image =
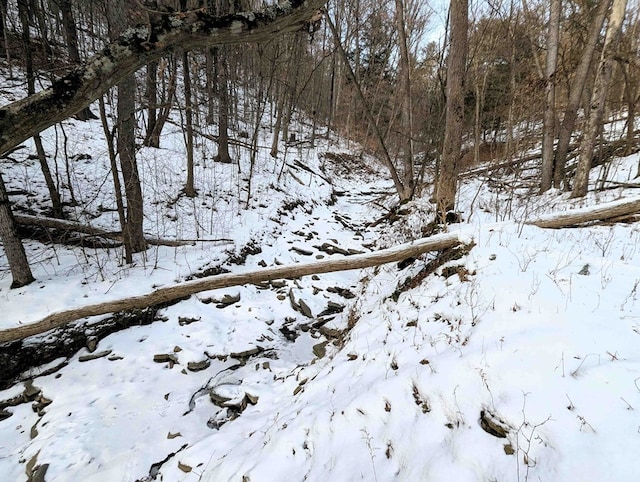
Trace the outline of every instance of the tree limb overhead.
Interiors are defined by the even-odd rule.
[[[0,108],[0,156],[7,152],[35,134],[73,115],[88,105],[117,83],[150,62],[170,52],[219,45],[267,41],[277,35],[302,29],[311,21],[318,21],[320,9],[327,0],[290,0],[257,12],[250,12],[221,16],[216,16],[200,11],[163,13],[150,20],[149,24],[130,29],[100,52],[65,76],[55,81],[50,88]]]

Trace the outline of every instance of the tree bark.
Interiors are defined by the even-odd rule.
[[[81,62],[80,54],[78,48],[78,43],[77,30],[72,8],[71,0],[57,0],[60,10],[69,57],[73,65],[79,65]],[[76,114],[76,118],[79,120],[84,121],[97,118],[87,105]]]
[[[229,151],[229,136],[228,132],[229,116],[229,102],[228,79],[228,62],[221,53],[221,48],[215,48],[213,55],[215,69],[217,76],[218,112],[218,152],[216,160],[222,163],[231,163],[232,161]]]
[[[189,65],[189,54],[185,51],[182,56],[183,70],[183,82],[185,101],[185,127],[184,131],[185,139],[185,146],[187,157],[187,177],[184,189],[184,194],[188,197],[195,197],[196,193],[194,181],[194,146],[193,123],[193,107],[191,81],[191,77]]]
[[[413,126],[410,59],[406,29],[407,30],[404,7],[404,0],[395,0],[396,27],[398,34],[398,39],[400,55],[399,63],[400,69],[399,75],[400,81],[401,102],[402,102],[400,111],[401,115],[402,132],[405,139],[403,150],[403,174],[402,178],[403,184],[407,190],[411,192],[411,198],[415,189],[414,174],[413,143]]]
[[[147,129],[143,146],[159,148],[159,135],[157,138],[158,143],[155,145],[151,142],[154,137],[154,132],[156,131],[157,121],[157,107],[158,103],[157,82],[158,61],[152,61],[146,67],[146,89],[147,111],[148,116],[147,123]]]
[[[603,0],[597,5],[589,31],[586,44],[574,77],[569,100],[566,107],[558,136],[554,167],[554,186],[559,189],[564,182],[566,189],[565,171],[570,142],[576,123],[578,111],[591,65],[602,27],[612,0]]]
[[[445,131],[441,166],[435,189],[435,197],[438,221],[444,223],[447,213],[454,210],[460,161],[464,115],[464,92],[465,66],[468,47],[468,0],[451,0],[450,7],[450,32],[449,54],[447,64],[446,105]]]
[[[136,158],[135,132],[136,124],[135,118],[136,90],[136,82],[134,74],[130,74],[119,82],[117,86],[117,148],[122,174],[127,207],[126,212],[126,224],[123,232],[124,238],[126,263],[133,263],[132,254],[146,250],[143,227],[143,200]],[[110,35],[115,36],[120,34],[126,29],[130,11],[124,0],[114,1],[108,3],[108,12]]]
[[[537,219],[526,221],[526,224],[533,225],[543,228],[563,228],[579,224],[600,220],[604,220],[618,217],[640,212],[640,198],[635,198],[618,200],[608,203],[582,209],[576,209],[558,214],[551,214]]]
[[[431,251],[454,247],[463,244],[457,233],[444,233],[405,244],[371,253],[355,255],[309,263],[301,263],[288,266],[278,266],[255,271],[225,274],[203,279],[189,281],[168,287],[160,288],[146,294],[74,308],[53,313],[34,323],[0,331],[0,343],[17,340],[42,333],[70,322],[89,316],[94,316],[126,310],[138,309],[189,296],[202,291],[254,283],[270,280],[365,268],[406,259]]]
[[[548,190],[552,187],[553,177],[554,149],[556,114],[555,104],[556,92],[556,82],[555,75],[557,67],[557,63],[559,40],[559,33],[561,9],[562,0],[550,0],[549,22],[546,41],[547,53],[545,71],[545,100],[543,124],[542,153],[542,175],[540,191],[544,192]]]
[[[18,236],[5,185],[1,175],[0,176],[0,238],[8,261],[12,276],[12,281],[11,288],[17,288],[30,284],[34,279],[21,241]]]
[[[583,140],[580,147],[580,153],[574,185],[572,192],[572,197],[582,197],[586,195],[588,188],[589,173],[597,139],[602,128],[602,121],[604,114],[606,98],[612,75],[614,60],[614,55],[618,42],[628,0],[613,0],[599,68],[590,105],[590,110]]]
[[[103,229],[85,225],[77,222],[39,216],[25,215],[14,215],[14,220],[18,225],[43,227],[49,229],[74,232],[116,240],[122,240],[122,232],[117,232],[107,231]],[[149,237],[145,237],[147,243],[152,245],[167,246],[181,246],[193,244],[194,240],[169,240]],[[216,242],[222,240],[215,240]]]

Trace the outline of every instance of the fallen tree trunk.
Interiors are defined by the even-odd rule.
[[[119,231],[107,231],[100,228],[85,225],[77,222],[52,218],[28,215],[22,215],[14,214],[14,218],[17,224],[25,226],[34,226],[64,231],[70,231],[109,239],[122,240],[122,233]],[[174,247],[195,244],[196,240],[171,240],[149,237],[145,237],[146,242],[151,245],[164,246],[172,246]],[[204,241],[227,242],[233,241],[229,239],[217,239],[215,240],[202,240]]]
[[[570,210],[559,214],[552,214],[543,216],[537,219],[527,221],[525,224],[534,225],[543,228],[562,228],[598,220],[604,220],[614,218],[618,218],[640,212],[640,198],[623,199],[603,204],[597,206]]]
[[[168,287],[159,288],[146,294],[64,310],[53,313],[34,323],[0,331],[0,343],[18,340],[45,332],[81,318],[143,308],[164,303],[203,291],[247,284],[251,284],[269,280],[365,268],[415,257],[426,252],[449,248],[462,244],[459,233],[445,233],[372,253],[361,254],[335,259],[273,267],[255,271],[223,274],[209,278],[189,281]]]

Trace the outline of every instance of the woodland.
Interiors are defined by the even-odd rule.
[[[640,4],[635,0],[474,1],[390,0],[257,2],[250,0],[0,0],[0,477],[4,480],[381,480],[638,480],[640,437],[640,304],[636,307],[640,277]]]

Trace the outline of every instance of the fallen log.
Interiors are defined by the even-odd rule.
[[[25,226],[36,226],[48,229],[52,229],[64,231],[68,231],[115,240],[122,240],[122,233],[119,231],[110,231],[72,221],[46,217],[21,214],[14,214],[14,218],[17,224]],[[151,245],[179,247],[177,246],[191,245],[195,244],[196,240],[170,240],[151,237],[145,237],[146,242]],[[215,240],[204,240],[202,241],[229,242],[233,240],[225,239],[217,239]]]
[[[573,209],[562,213],[545,215],[533,220],[526,221],[525,224],[534,225],[543,228],[563,228],[594,221],[611,219],[626,216],[640,212],[640,197],[622,199],[599,205],[585,208]]]
[[[424,253],[453,247],[464,243],[458,233],[445,233],[371,253],[348,256],[334,259],[267,268],[257,271],[224,274],[204,279],[193,280],[167,287],[160,288],[148,293],[131,297],[87,305],[75,308],[55,312],[36,322],[21,326],[0,331],[0,343],[18,340],[45,332],[68,323],[82,318],[143,308],[190,296],[198,292],[277,279],[365,268],[418,256]]]

